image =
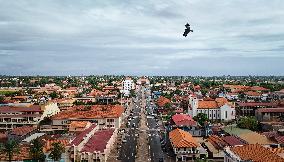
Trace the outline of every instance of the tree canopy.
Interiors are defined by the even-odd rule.
[[[193,117],[194,120],[198,122],[201,126],[204,126],[205,122],[209,120],[206,114],[202,113],[198,113],[195,117]]]
[[[37,161],[38,162],[44,162],[45,160],[45,156],[43,150],[43,145],[39,139],[37,138],[38,139],[34,139],[31,143],[32,146],[30,148],[30,152],[29,152],[32,159]]]
[[[259,126],[259,124],[256,118],[254,117],[241,117],[237,123],[237,126],[240,128],[248,129],[256,131],[254,130],[258,130]]]
[[[8,161],[12,161],[12,159],[14,155],[19,153],[19,146],[18,142],[17,142],[13,140],[9,140],[7,141],[3,144],[1,146],[1,153],[5,154],[8,159]]]
[[[53,143],[52,142],[52,146],[51,151],[49,155],[49,157],[55,161],[59,161],[61,158],[61,156],[64,151],[64,147],[61,143],[57,142]]]

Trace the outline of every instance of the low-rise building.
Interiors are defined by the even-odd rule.
[[[75,106],[59,113],[53,116],[52,119],[52,125],[55,126],[64,126],[67,130],[69,126],[72,121],[88,121],[92,123],[96,123],[100,128],[118,128],[121,126],[123,117],[124,115],[124,109],[125,108],[120,105],[95,105],[91,106]]]
[[[67,162],[76,161],[76,160],[81,161],[95,161],[106,162],[112,146],[115,140],[117,133],[115,129],[99,129],[99,127],[94,124],[88,128],[74,138],[66,148],[67,150]]]
[[[8,132],[8,140],[11,140],[20,141],[24,139],[32,134],[36,132],[37,128],[36,127],[28,126],[24,126],[20,127],[17,127]]]
[[[179,128],[190,133],[194,136],[202,136],[202,131],[199,127],[197,122],[193,120],[191,116],[187,114],[176,114],[172,116],[173,125],[171,126],[174,128]]]
[[[258,144],[247,144],[249,145],[245,145],[230,147],[225,147],[224,151],[225,153],[224,162],[245,162],[249,161],[268,162],[283,162],[284,160],[283,158],[278,155],[276,154],[278,153],[273,152],[268,148]]]
[[[176,156],[176,161],[181,161],[192,160],[200,157],[200,153],[198,147],[200,146],[197,142],[192,136],[191,134],[178,128],[169,133],[169,138],[175,154]]]
[[[91,126],[91,122],[87,121],[72,121],[70,124],[69,128],[69,132],[80,132]]]
[[[39,105],[32,105],[30,106],[21,107],[13,106],[4,106],[0,107],[0,130],[11,130],[14,128],[24,126],[36,126],[42,117],[43,111]]]
[[[256,110],[256,116],[258,120],[258,121],[263,122],[274,122],[284,120],[283,117],[284,119],[284,108],[261,108]]]
[[[268,102],[240,102],[236,103],[236,115],[239,116],[255,116],[255,111],[260,108],[266,108],[277,107],[277,104],[276,103]]]
[[[226,121],[230,121],[235,119],[235,107],[233,103],[227,102],[229,101],[225,98],[217,98],[214,100],[200,100],[193,96],[192,95],[189,99],[189,106],[188,111],[190,115],[194,117],[195,116],[200,113],[203,113],[207,115],[208,119],[213,120],[219,120]]]

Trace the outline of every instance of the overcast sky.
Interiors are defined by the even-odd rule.
[[[68,75],[113,74],[136,75],[263,75],[284,75],[284,0],[278,0],[164,0],[59,0],[0,0],[0,74],[17,75]],[[194,31],[186,38],[182,36],[186,22],[190,23]]]

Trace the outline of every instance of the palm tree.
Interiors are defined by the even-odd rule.
[[[55,161],[59,161],[61,159],[61,155],[65,150],[63,145],[59,142],[54,142],[56,143],[52,143],[52,147],[53,146],[51,149],[51,153],[50,151],[49,157]]]
[[[37,138],[38,139],[34,139],[31,143],[30,152],[29,152],[32,159],[37,161],[38,162],[46,161],[45,160],[45,156],[43,152],[43,145],[39,139]]]
[[[14,155],[19,153],[20,149],[19,151],[19,145],[16,141],[12,140],[9,140],[7,141],[3,144],[1,146],[1,153],[3,153],[7,156],[5,157],[8,157],[8,161],[12,161],[12,159]]]

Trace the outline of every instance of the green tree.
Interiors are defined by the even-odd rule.
[[[51,92],[49,96],[53,99],[58,98],[58,94],[54,91],[52,93]]]
[[[19,151],[19,145],[16,141],[12,140],[9,140],[7,141],[3,144],[1,146],[1,153],[5,154],[8,159],[8,161],[12,161],[12,159],[14,155],[19,153],[20,149]]]
[[[171,103],[166,103],[164,107],[166,109],[170,109],[171,107]]]
[[[198,122],[201,126],[204,126],[205,122],[209,120],[206,114],[202,113],[198,113],[195,117],[193,117],[194,120]]]
[[[5,99],[4,100],[4,96],[0,96],[0,103],[3,103]]]
[[[61,156],[64,151],[64,147],[61,143],[57,142],[53,143],[52,142],[52,146],[51,151],[49,155],[49,157],[55,161],[59,161],[61,158]]]
[[[44,162],[45,160],[45,156],[43,150],[43,145],[39,139],[37,138],[38,139],[34,139],[31,143],[32,146],[30,148],[30,152],[29,152],[32,159],[37,161],[38,162]]]
[[[259,125],[259,124],[256,118],[254,117],[241,117],[237,123],[237,126],[240,128],[248,129],[256,131],[257,129],[258,131]]]

